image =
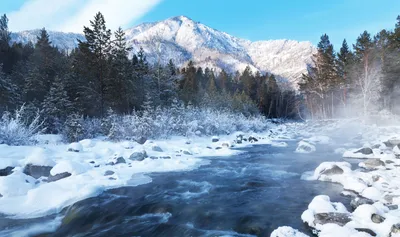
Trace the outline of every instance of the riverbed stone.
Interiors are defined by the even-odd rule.
[[[183,150],[183,154],[188,155],[192,155],[192,153],[186,150]]]
[[[11,174],[13,169],[16,167],[7,166],[9,167],[3,168],[5,169],[0,169],[0,176],[7,176]]]
[[[62,172],[64,173],[57,174],[53,176],[54,175],[50,175],[47,180],[47,182],[54,182],[68,177],[71,176],[71,173],[67,172]]]
[[[372,236],[376,236],[377,234],[373,231],[371,229],[363,228],[356,228],[354,229],[360,232],[364,232]]]
[[[391,228],[391,234],[400,234],[400,223],[396,223],[398,224],[394,224]]]
[[[212,142],[215,143],[219,141],[219,137],[214,136],[213,138],[212,136]]]
[[[328,213],[319,213],[314,215],[315,221],[314,219],[314,223],[315,225],[320,224],[322,225],[330,223],[336,224],[340,226],[344,226],[346,224],[351,221],[350,214],[344,213],[337,213],[332,212]]]
[[[141,145],[143,145],[147,140],[148,139],[144,137],[140,137],[140,138],[136,140],[137,143]]]
[[[368,155],[373,154],[373,150],[372,149],[368,147],[363,147],[365,148],[362,148],[355,152],[356,153],[360,153],[364,155]]]
[[[138,161],[143,161],[146,157],[147,159],[147,155],[146,151],[141,151],[143,152],[135,152],[130,155],[129,159],[131,160]]]
[[[378,224],[384,222],[385,220],[385,218],[379,215],[374,213],[374,214],[371,215],[371,219],[373,222]]]
[[[157,145],[153,145],[152,147],[152,151],[161,152],[163,152],[163,150],[161,149],[162,148]]]
[[[110,176],[114,174],[115,172],[110,170],[106,170],[108,171],[105,171],[104,176]]]
[[[257,142],[258,142],[258,139],[257,138],[253,136],[249,136],[248,141],[252,143]]]
[[[343,169],[336,165],[333,165],[332,168],[326,169],[321,172],[321,175],[328,175],[326,176],[334,175],[343,174]]]
[[[31,176],[37,179],[41,177],[49,177],[50,175],[50,170],[54,167],[48,166],[42,166],[30,164],[27,164],[24,168],[23,173],[27,175]]]
[[[376,168],[381,166],[385,166],[385,164],[382,160],[375,158],[371,158],[373,159],[367,159],[367,160],[362,163],[364,163],[364,167],[368,169],[376,169]]]
[[[126,160],[122,157],[118,157],[116,160],[115,164],[119,164],[126,163]]]

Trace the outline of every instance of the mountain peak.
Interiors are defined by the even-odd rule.
[[[217,72],[223,69],[228,72],[243,71],[248,65],[253,72],[259,71],[263,73],[274,73],[280,80],[282,86],[285,81],[292,88],[297,88],[297,84],[300,79],[302,74],[307,72],[308,65],[312,63],[311,59],[315,49],[310,42],[300,42],[292,40],[277,40],[259,41],[253,42],[235,37],[223,32],[194,21],[189,17],[181,15],[169,18],[162,21],[150,23],[145,23],[129,29],[125,31],[128,46],[133,48],[132,53],[137,53],[142,47],[150,64],[159,60],[163,63],[167,63],[171,58],[178,67],[185,66],[190,59],[199,67],[216,69]],[[50,38],[54,45],[61,49],[72,49],[77,46],[77,38],[84,40],[81,34],[70,34],[59,32],[49,32]],[[30,41],[35,42],[36,38],[36,32],[26,32],[12,33],[12,41],[26,43]]]
[[[177,16],[169,18],[171,20],[175,21],[179,21],[183,22],[188,21],[194,22],[192,19],[186,16],[182,15],[178,16]]]

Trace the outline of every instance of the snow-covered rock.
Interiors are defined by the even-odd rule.
[[[73,161],[67,160],[61,160],[51,169],[50,174],[54,176],[58,174],[65,173],[69,173],[72,175],[78,175],[83,173],[87,171],[92,168],[87,164],[84,164]]]
[[[298,143],[298,147],[296,148],[296,152],[299,153],[311,153],[316,151],[316,147],[313,145],[305,141],[301,141]]]
[[[40,147],[36,148],[20,163],[23,165],[27,165],[29,164],[39,166],[53,166],[56,164],[55,161],[50,158],[51,154],[49,151],[43,148],[38,148]]]
[[[17,168],[13,173],[7,176],[0,177],[0,195],[3,197],[12,197],[22,195],[24,195],[31,189],[35,186],[35,179],[23,173],[21,169]]]
[[[73,152],[79,152],[83,151],[83,147],[81,143],[77,142],[69,144],[68,149],[68,151]]]
[[[280,227],[272,232],[270,236],[271,237],[307,237],[309,236],[297,230],[287,226],[282,226],[284,227]]]
[[[215,143],[219,141],[221,139],[217,136],[213,136],[212,138],[212,142]]]

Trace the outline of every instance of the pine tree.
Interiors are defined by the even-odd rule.
[[[120,28],[115,32],[115,38],[113,42],[112,54],[111,63],[110,76],[106,78],[105,86],[105,90],[106,106],[113,108],[119,113],[128,113],[132,108],[132,98],[134,98],[134,85],[133,78],[130,66],[132,65],[128,58],[128,55],[132,48],[128,47],[126,42],[125,35],[124,31]]]
[[[333,116],[333,111],[334,105],[328,102],[333,101],[334,95],[333,97],[334,89],[338,86],[339,82],[335,66],[335,56],[332,43],[331,45],[328,35],[323,34],[318,45],[318,52],[313,57],[313,66],[309,67],[309,71],[308,74],[303,74],[302,80],[299,84],[300,89],[304,94],[309,108],[311,112],[312,116],[316,115],[325,119],[328,115]]]
[[[10,58],[9,59],[10,53],[10,43],[11,39],[10,34],[8,27],[8,23],[9,21],[6,15],[4,13],[4,15],[0,17],[0,64],[3,65],[2,70],[5,72],[11,72],[11,71]]]
[[[340,86],[342,89],[342,101],[345,106],[347,99],[347,92],[350,85],[349,76],[348,78],[349,73],[352,63],[353,57],[352,52],[351,52],[347,43],[346,39],[344,39],[342,45],[338,54],[337,55],[337,63],[336,61],[338,77],[339,77]]]
[[[73,105],[70,100],[65,89],[64,82],[59,78],[61,77],[56,77],[52,85],[50,90],[42,103],[42,109],[43,117],[45,120],[45,124],[48,132],[54,133],[55,132],[60,132],[64,123],[69,115],[73,112]]]
[[[104,16],[99,11],[95,16],[93,21],[90,21],[90,27],[84,27],[84,33],[86,41],[79,41],[79,47],[84,57],[87,61],[88,65],[84,65],[92,69],[89,73],[94,75],[94,77],[88,79],[93,81],[86,82],[86,93],[90,93],[92,95],[82,95],[82,97],[86,96],[91,98],[94,105],[98,100],[99,104],[98,106],[100,113],[97,115],[104,116],[105,108],[105,101],[106,81],[109,73],[108,60],[112,49],[111,42],[111,30],[106,28]],[[93,90],[88,90],[90,88]]]
[[[197,103],[198,102],[198,98],[199,86],[198,81],[196,81],[196,69],[192,61],[190,61],[187,66],[184,75],[183,74],[184,77],[181,84],[181,97],[183,101],[187,104],[189,104],[189,102],[193,103]]]
[[[1,64],[0,66],[0,114],[6,110],[13,109],[14,105],[16,104],[16,100],[18,97],[16,85],[12,83],[9,76],[2,71],[1,68]]]
[[[63,72],[64,63],[57,59],[62,58],[62,56],[57,49],[52,46],[50,41],[49,36],[45,28],[40,31],[40,35],[37,37],[37,42],[35,45],[34,50],[32,54],[27,63],[27,75],[25,75],[25,83],[24,88],[25,102],[29,102],[35,100],[41,103],[49,90],[57,74]]]
[[[248,66],[247,66],[240,77],[240,82],[243,86],[243,90],[250,98],[255,99],[256,97],[256,82],[253,76],[253,74],[250,67]]]

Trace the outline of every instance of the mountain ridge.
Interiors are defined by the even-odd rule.
[[[297,84],[301,77],[302,73],[306,73],[308,67],[312,62],[311,58],[316,49],[311,42],[282,39],[276,40],[254,41],[239,38],[210,27],[185,16],[176,16],[160,21],[143,23],[125,30],[128,46],[133,47],[132,54],[136,53],[143,47],[149,62],[154,63],[159,61],[165,65],[171,58],[178,67],[185,66],[190,59],[196,66],[213,68],[218,71],[223,69],[228,72],[243,71],[248,65],[254,72],[273,73],[278,77],[281,85],[297,89]],[[78,45],[77,39],[84,40],[83,34],[48,31],[50,38],[54,45],[62,49],[70,50]],[[30,41],[34,42],[39,30],[11,33],[12,41],[26,43]]]

